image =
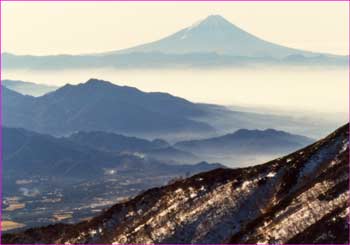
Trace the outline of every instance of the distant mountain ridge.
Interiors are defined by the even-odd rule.
[[[201,161],[220,162],[232,167],[230,164],[241,164],[243,165],[256,159],[270,159],[288,153],[312,143],[314,140],[310,138],[272,129],[262,130],[253,130],[241,129],[233,133],[207,139],[182,141],[172,145],[164,140],[158,139],[152,141],[133,137],[129,137],[112,133],[100,132],[80,132],[72,134],[68,139],[79,144],[88,146],[100,150],[108,152],[136,152],[151,158],[166,162],[183,163],[195,163]]]
[[[25,96],[3,87],[3,113],[4,125],[12,127],[20,127],[35,131],[57,135],[67,135],[79,131],[107,131],[126,134],[150,134],[155,135],[163,133],[172,134],[180,133],[214,132],[213,128],[207,124],[190,119],[190,117],[201,116],[206,115],[206,111],[200,105],[192,103],[181,98],[164,93],[145,93],[135,88],[118,86],[106,81],[91,79],[84,84],[72,85],[66,85],[52,92],[39,97]]]
[[[83,68],[116,68],[120,69],[131,68],[173,68],[195,67],[199,68],[208,67],[225,67],[255,65],[306,65],[347,66],[348,56],[343,56],[311,52],[286,47],[263,40],[241,29],[228,21],[220,15],[211,15],[201,21],[181,30],[169,36],[153,42],[126,49],[96,54],[39,56],[29,55],[16,55],[8,53],[3,53],[4,69],[50,69],[48,70]]]
[[[227,134],[220,136],[206,139],[192,140],[177,142],[173,147],[184,151],[191,152],[197,156],[201,160],[206,159],[207,161],[220,162],[231,167],[237,167],[250,166],[254,163],[264,162],[287,154],[310,144],[316,140],[307,137],[273,129],[257,130],[240,129],[232,133]]]
[[[206,153],[214,152],[218,153],[222,152],[241,153],[245,154],[254,153],[279,151],[283,149],[286,150],[297,149],[312,143],[314,140],[310,138],[303,136],[291,134],[286,132],[273,129],[259,130],[254,130],[240,129],[233,133],[224,135],[223,136],[206,139],[185,141],[176,143],[174,146],[180,149],[184,149],[196,152],[208,152]]]
[[[50,85],[46,85],[29,82],[27,82],[16,80],[1,80],[1,85],[6,87],[12,90],[22,94],[24,95],[39,96],[43,95],[49,92],[51,92],[57,89],[58,87]]]
[[[179,170],[184,172],[194,170],[201,166],[205,169],[222,165],[213,164],[191,165],[167,165],[166,163],[152,159],[146,159],[134,154],[123,154],[119,152],[100,151],[98,147],[94,147],[70,140],[69,138],[58,138],[51,136],[30,131],[24,129],[3,127],[3,143],[4,179],[10,179],[23,178],[34,175],[63,177],[64,178],[72,178],[76,180],[90,178],[96,178],[104,175],[104,169],[112,168],[122,172],[125,171],[152,171],[156,172],[173,171],[177,172]]]
[[[319,138],[322,134],[319,124],[291,117],[269,114],[234,111],[224,106],[196,103],[166,93],[152,92],[147,93],[136,88],[116,85],[110,82],[97,79],[91,79],[84,83],[73,85],[68,84],[42,96],[36,97],[24,95],[2,86],[2,104],[3,122],[4,126],[23,128],[41,133],[59,136],[67,136],[78,131],[102,131],[149,139],[162,138],[172,143],[187,140],[208,138],[225,134],[243,128],[252,129],[279,128],[285,131]],[[328,129],[333,126],[326,125]],[[300,125],[297,129],[293,126]]]
[[[90,148],[82,147],[64,139],[58,139],[48,135],[40,134],[22,129],[4,127],[3,130],[4,177],[7,178],[11,175],[13,179],[17,176],[24,176],[25,172],[28,176],[37,174],[46,175],[52,175],[78,178],[87,176],[90,177],[102,174],[101,164],[109,163],[121,158],[102,153]]]

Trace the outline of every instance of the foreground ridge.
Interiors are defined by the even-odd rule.
[[[5,234],[2,239],[2,243],[166,243],[348,243],[349,227],[348,223],[349,209],[349,123],[320,141],[284,157],[257,166],[237,169],[219,169],[199,174],[163,187],[151,189],[126,202],[116,204],[105,212],[89,221],[82,222],[76,225],[58,224],[40,228],[36,228],[13,234]]]

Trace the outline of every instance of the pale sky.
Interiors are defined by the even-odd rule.
[[[76,54],[101,52],[121,49],[156,40],[178,31],[211,14],[219,14],[243,29],[257,36],[269,41],[295,48],[337,54],[348,54],[348,32],[349,28],[348,13],[348,2],[222,2],[64,2],[2,2],[2,51],[11,53],[40,55],[47,54]]]

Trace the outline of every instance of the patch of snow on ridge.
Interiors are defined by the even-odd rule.
[[[269,172],[266,176],[266,177],[271,178],[275,176],[276,174],[276,172]]]
[[[306,229],[320,220],[325,216],[337,208],[343,206],[346,202],[348,198],[349,192],[345,192],[339,195],[339,196],[328,202],[323,201],[318,199],[317,193],[322,193],[334,187],[336,183],[325,181],[317,184],[305,192],[299,195],[295,201],[290,205],[276,214],[277,219],[273,221],[274,223],[269,222],[259,229],[263,235],[262,240],[268,240],[268,243],[275,243],[282,244],[286,242],[297,234],[302,232]],[[270,236],[274,238],[274,240],[269,240]]]
[[[90,236],[93,236],[97,234],[97,231],[95,230],[90,230],[89,232]]]
[[[343,140],[342,144],[343,142],[343,146],[340,152],[341,153],[345,152],[348,147],[349,147],[349,143],[348,140]]]
[[[335,158],[338,153],[339,155],[338,147],[341,142],[342,142],[340,138],[339,137],[334,140],[334,141],[318,150],[308,159],[304,165],[303,169],[300,171],[298,179],[299,181],[303,178],[306,177],[315,172],[320,165],[325,162]]]

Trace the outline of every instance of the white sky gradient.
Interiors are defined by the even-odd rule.
[[[101,52],[121,49],[156,40],[178,31],[211,14],[219,14],[243,29],[268,41],[295,48],[343,55],[348,54],[349,6],[347,2],[97,2],[2,2],[2,51],[18,54],[31,54],[35,55],[56,54],[79,54]]]

